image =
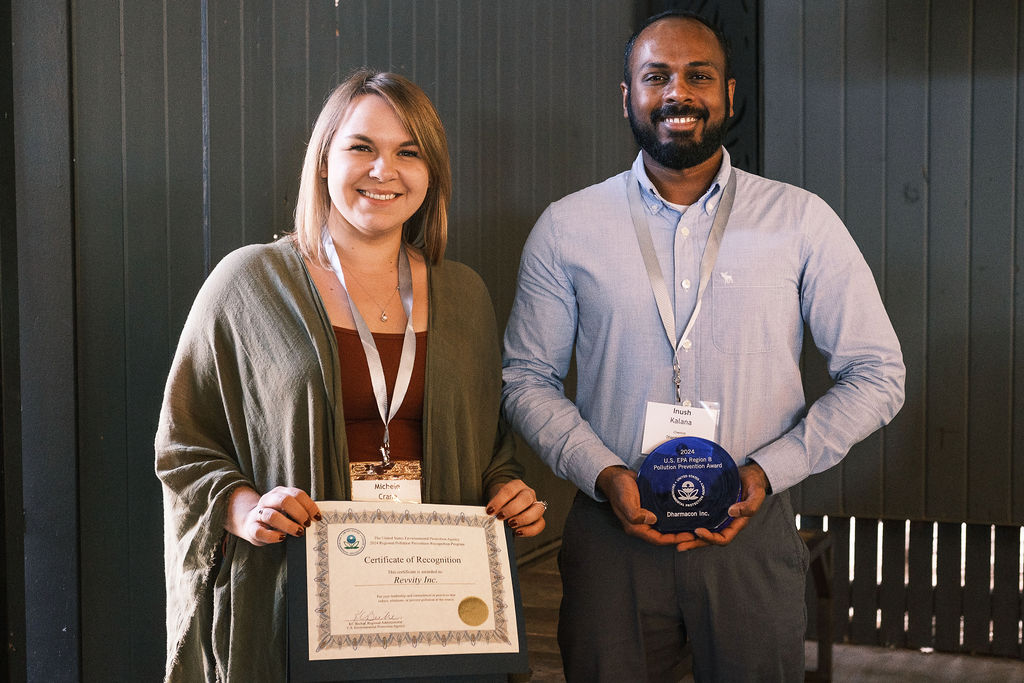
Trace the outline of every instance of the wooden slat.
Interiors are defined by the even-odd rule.
[[[251,43],[262,45],[269,44],[269,36],[261,36],[247,25],[236,3],[209,2],[208,7],[208,54],[209,160],[210,224],[204,237],[210,246],[210,268],[227,253],[243,243],[243,225],[248,212],[248,199],[244,191],[245,140],[247,128],[260,113],[247,111],[243,114],[243,81],[255,75],[246,73],[245,53],[256,49]],[[260,112],[266,111],[267,98],[258,108]],[[265,186],[259,194],[265,197],[268,193]],[[254,158],[248,162],[255,165],[260,161]],[[200,283],[189,283],[197,290]]]
[[[929,219],[929,257],[927,318],[928,324],[927,366],[928,383],[925,408],[927,416],[927,467],[922,470],[927,492],[925,518],[947,520],[961,519],[966,512],[967,414],[968,303],[969,289],[964,284],[970,256],[968,223],[970,199],[970,84],[963,71],[970,62],[971,33],[963,28],[970,25],[971,5],[957,0],[939,0],[932,2],[929,32],[931,71],[948,76],[929,80],[928,139],[942,142],[930,146],[928,207]]]
[[[961,583],[961,525],[954,523],[939,523],[938,527],[934,619],[934,647],[939,651],[950,652],[959,651],[961,637],[962,594]]]
[[[169,203],[167,167],[169,158],[166,115],[167,99],[164,86],[165,69],[177,67],[166,64],[163,7],[149,3],[132,3],[122,6],[123,69],[124,219],[123,229],[125,309],[125,386],[118,388],[124,397],[126,449],[119,480],[124,482],[125,502],[123,528],[128,557],[121,559],[116,590],[128,599],[105,607],[123,613],[122,627],[128,630],[122,645],[144,661],[123,660],[123,675],[105,663],[98,671],[111,678],[134,679],[147,673],[160,675],[163,665],[159,652],[164,639],[147,627],[164,602],[152,587],[161,583],[160,569],[131,561],[133,557],[159,557],[162,552],[162,511],[145,501],[160,499],[161,489],[154,477],[151,457],[138,457],[136,453],[150,455],[158,418],[150,398],[162,395],[167,367],[152,360],[165,357],[171,335],[166,314],[170,288],[168,259]],[[104,449],[95,455],[111,459],[111,453]],[[96,501],[97,506],[109,504],[109,500]],[[109,523],[102,528],[117,528]]]
[[[1011,445],[1013,395],[1011,373],[1013,358],[1012,335],[1015,314],[1010,296],[1015,278],[1012,246],[1014,237],[1013,209],[1016,155],[1006,136],[1016,137],[1016,115],[1018,22],[1016,0],[1002,0],[975,5],[972,74],[972,145],[971,218],[970,317],[969,368],[971,383],[968,394],[969,420],[968,452],[972,454],[984,453],[984,457],[968,457],[968,521],[1010,523],[1011,475],[1013,464]]]
[[[854,561],[854,576],[852,584],[852,600],[853,614],[851,622],[850,639],[853,644],[878,645],[877,615],[878,603],[877,564],[878,560],[877,542],[878,521],[873,519],[855,518]]]
[[[834,637],[835,642],[845,642],[850,636],[850,617],[849,612],[852,602],[852,587],[849,575],[851,558],[849,553],[851,527],[853,522],[852,518],[831,516],[829,520],[829,530],[833,537],[833,615]]]
[[[824,198],[835,211],[842,211],[844,192],[843,166],[835,160],[842,159],[844,122],[842,98],[836,96],[843,83],[842,52],[824,47],[841,43],[842,24],[840,3],[812,3],[805,5],[803,35],[805,52],[818,55],[804,64],[803,115],[815,125],[804,127],[803,181],[800,185]],[[844,464],[812,478],[801,490],[801,511],[811,513],[848,514],[841,501]],[[832,385],[825,362],[808,337],[803,358],[803,378],[808,401],[814,400],[826,392]],[[876,503],[878,494],[877,462],[868,456],[858,467],[874,472],[868,480],[874,483]],[[875,505],[872,513],[878,512]]]
[[[804,95],[803,69],[804,65],[802,5],[798,3],[777,3],[764,10],[762,32],[764,65],[762,69],[763,81],[764,153],[763,162],[764,174],[771,178],[800,185],[805,178],[803,165],[805,144],[803,135],[805,122],[803,107]]]
[[[933,630],[932,621],[934,602],[934,591],[932,585],[932,561],[934,530],[935,525],[930,522],[911,522],[908,555],[908,574],[907,599],[908,623],[906,637],[906,646],[913,648],[931,647],[933,643]]]
[[[375,25],[386,30],[380,31],[374,30],[373,33],[386,38],[388,53],[387,68],[408,77],[412,76],[417,46],[420,40],[431,40],[432,36],[420,33],[418,25],[419,8],[416,3],[411,3],[400,0],[390,0],[386,14],[375,18]]]
[[[481,177],[485,162],[481,155],[484,137],[488,134],[481,117],[485,111],[483,102],[476,98],[459,97],[456,102],[459,133],[459,153],[454,180],[456,188],[456,200],[453,204],[454,227],[452,233],[458,232],[453,257],[480,271],[482,244],[480,230],[482,220],[481,201],[485,186]],[[458,32],[461,50],[465,57],[458,66],[459,91],[477,92],[488,78],[482,72],[483,55],[480,42],[481,32],[487,13],[478,2],[463,6],[458,18]]]
[[[805,152],[803,162],[805,174],[804,188],[819,195],[837,211],[841,211],[844,200],[844,172],[842,164],[834,163],[843,158],[844,121],[843,110],[843,98],[837,96],[844,83],[843,52],[833,48],[842,43],[842,3],[809,3],[804,6],[804,50],[817,56],[805,64],[804,79],[804,116],[815,124],[804,129]]]
[[[415,49],[412,57],[413,65],[408,75],[421,87],[436,105],[438,80],[441,76],[438,72],[436,56],[440,44],[439,27],[439,0],[427,0],[415,4],[414,8],[415,20],[415,31],[416,39],[414,45]],[[502,30],[508,30],[506,26]]]
[[[883,522],[882,539],[882,580],[879,590],[879,602],[881,613],[880,644],[892,647],[902,647],[906,641],[905,624],[905,617],[907,606],[907,589],[905,583],[905,573],[908,541],[905,522],[898,520],[888,520]]]
[[[363,6],[365,15],[365,22],[361,42],[363,46],[363,57],[359,64],[382,70],[388,70],[391,63],[391,46],[394,40],[388,29],[393,20],[392,12],[397,10],[401,4],[390,0],[363,0],[354,4]],[[455,42],[453,53],[462,50],[462,44]],[[455,22],[457,13],[454,6],[451,12],[451,20]]]
[[[308,4],[308,56],[306,60],[306,67],[308,82],[308,92],[303,114],[305,124],[302,142],[307,142],[313,123],[330,91],[340,82],[339,61],[338,19],[341,8],[329,3],[312,2]],[[295,169],[297,179],[299,170]]]
[[[925,469],[923,403],[926,330],[927,274],[928,270],[927,251],[928,214],[927,210],[929,142],[922,133],[927,127],[928,81],[917,76],[928,70],[928,43],[927,39],[928,5],[914,0],[900,0],[885,4],[886,30],[885,80],[886,84],[884,153],[885,157],[884,235],[884,260],[874,272],[884,296],[886,307],[900,341],[906,367],[905,404],[893,423],[876,436],[885,456],[879,464],[884,475],[886,496],[883,509],[876,513],[897,519],[918,518],[924,513],[925,493],[920,473]],[[857,106],[863,110],[868,100],[861,100]]]
[[[166,4],[167,26],[166,30],[167,128],[167,203],[168,211],[166,237],[168,279],[167,328],[165,363],[158,364],[161,374],[165,373],[177,343],[179,333],[199,287],[206,275],[203,232],[202,113],[202,89],[196,86],[201,80],[202,47],[198,27],[201,21],[199,4],[170,2]]]
[[[279,112],[274,90],[282,85],[276,82],[274,60],[277,37],[276,16],[264,3],[242,3],[241,29],[242,51],[241,67],[243,80],[228,86],[240,92],[239,108],[232,111],[235,126],[242,126],[241,147],[237,150],[227,149],[228,161],[233,163],[232,176],[212,180],[229,181],[238,185],[242,202],[240,216],[222,216],[227,222],[215,220],[213,224],[214,263],[227,252],[246,244],[268,241],[279,215],[276,205],[281,199],[276,181],[277,143],[275,121],[293,107],[293,103],[281,104],[285,111]],[[211,104],[220,91],[211,85]],[[293,101],[302,105],[304,97]],[[235,104],[233,93],[229,104]],[[218,203],[215,194],[214,207]]]
[[[845,196],[839,212],[881,286],[882,282],[885,252],[884,234],[880,229],[885,223],[886,176],[877,171],[885,164],[885,148],[881,145],[863,145],[864,139],[876,139],[886,132],[886,108],[878,106],[865,107],[864,102],[882,102],[886,100],[886,48],[885,13],[879,10],[878,3],[835,3],[846,5],[842,23],[841,50],[825,47],[829,52],[844,53],[844,74],[841,92],[830,95],[842,102],[844,123],[842,156],[830,161],[834,164],[842,164]]]
[[[538,43],[530,65],[532,78],[531,88],[535,107],[539,112],[532,122],[531,140],[535,150],[533,162],[534,177],[534,201],[538,204],[545,204],[558,196],[551,189],[556,181],[552,172],[555,162],[554,149],[558,144],[553,133],[554,122],[552,112],[540,103],[548,101],[552,94],[551,86],[553,78],[551,71],[553,64],[555,45],[559,37],[554,32],[554,10],[553,3],[538,3],[532,5],[532,15],[528,20],[531,25]]]
[[[992,655],[1015,657],[1024,656],[1021,646],[1019,628],[1020,621],[1022,617],[1020,580],[1021,564],[1020,548],[1021,528],[1017,526],[995,526],[995,537],[994,584],[992,594]]]
[[[1024,243],[1024,174],[1017,172],[1015,176],[1014,215],[1014,257],[1016,273],[1024,272],[1024,250],[1018,247]],[[1015,312],[1013,332],[1014,346],[1013,368],[1024,368],[1024,317],[1018,313],[1024,309],[1024,279],[1018,276],[1013,279],[1013,304]],[[1019,427],[1024,424],[1024,402],[1018,398],[1024,396],[1024,373],[1018,371],[1013,373],[1013,395],[1017,398],[1012,405],[1013,437],[1012,447],[1015,454],[1024,453],[1024,429]],[[1018,40],[1017,51],[1017,70],[1018,78],[1016,99],[1017,107],[1016,161],[1018,169],[1024,168],[1024,145],[1020,134],[1024,119],[1024,102],[1019,75],[1024,73],[1024,46]],[[1014,524],[1024,524],[1024,467],[1014,466],[1011,475],[1012,496],[1011,517]],[[1017,23],[1019,36],[1024,34],[1024,11],[1018,10]]]
[[[14,93],[12,117],[15,127],[14,163],[16,171],[20,371],[21,447],[23,504],[10,531],[24,539],[25,648],[28,654],[28,680],[74,679],[81,675],[80,640],[81,635],[78,483],[79,447],[76,437],[76,330],[74,197],[72,187],[73,162],[71,100],[73,81],[69,62],[68,3],[39,2],[13,5],[11,52],[14,68],[9,82]]]
[[[628,3],[603,2],[594,4],[597,13],[592,50],[594,74],[594,89],[593,100],[597,109],[595,125],[590,142],[594,150],[594,157],[598,175],[611,175],[613,169],[624,169],[621,157],[626,154],[635,155],[637,149],[628,125],[622,117],[622,100],[619,88],[622,78],[622,55],[624,44],[637,25],[631,15],[635,12]]]
[[[98,50],[103,43],[119,45],[119,13],[116,3],[95,6],[75,18],[82,31],[93,30],[94,41],[76,43],[76,148],[79,197],[76,220],[79,265],[78,300],[95,302],[94,306],[83,306],[78,316],[78,350],[81,360],[78,370],[81,464],[79,482],[82,498],[80,507],[84,528],[105,529],[106,533],[85,539],[82,545],[82,586],[96,586],[95,590],[82,592],[82,619],[96,627],[82,632],[82,668],[85,675],[104,669],[99,647],[112,641],[127,643],[131,638],[130,615],[125,608],[129,601],[120,553],[128,546],[128,507],[125,477],[125,349],[123,342],[111,348],[110,338],[124,340],[125,330],[123,185],[121,79],[123,65],[119,52]],[[125,677],[130,673],[125,661],[108,668],[114,676]],[[113,619],[97,618],[112,613]]]
[[[991,543],[992,529],[991,525],[968,524],[966,534],[963,615],[964,619],[963,650],[970,653],[989,653],[991,648],[989,632],[990,628],[991,608],[990,577],[992,565],[991,559],[992,553]]]
[[[3,526],[0,539],[4,561],[0,564],[0,583],[6,587],[0,605],[9,642],[0,655],[0,670],[8,672],[24,672],[26,668],[25,636],[26,626],[26,605],[24,547],[24,537],[11,532],[13,522],[21,518],[24,510],[22,487],[23,475],[21,434],[19,316],[19,295],[17,243],[17,208],[14,119],[8,116],[0,118],[0,455],[2,502],[0,509],[0,522]],[[12,8],[9,2],[0,11],[0,40],[4,46],[0,53],[0,73],[13,74],[12,33]],[[14,111],[13,78],[7,78],[0,86],[0,111]]]
[[[362,66],[381,68],[382,64],[371,64],[368,60],[366,52],[367,35],[365,30],[367,18],[366,3],[358,0],[354,2],[339,3],[337,10],[337,33],[336,60],[338,64],[339,81],[344,79],[353,69]]]
[[[844,193],[841,204],[833,204],[860,248],[880,287],[884,285],[885,247],[883,227],[885,223],[885,178],[876,171],[884,163],[884,149],[879,145],[864,145],[863,140],[886,135],[886,107],[863,107],[865,101],[884,102],[887,96],[885,73],[886,63],[885,16],[876,3],[860,3],[853,7],[845,7],[837,27],[843,31],[832,47],[826,45],[809,54],[808,63],[816,61],[823,50],[831,59],[843,56],[843,79],[826,94],[840,106],[844,124],[842,149],[830,159],[822,159],[818,162],[843,168]],[[840,489],[837,500],[827,504],[824,512],[840,511],[853,516],[878,517],[883,513],[884,469],[881,435],[874,434],[855,446],[840,466],[842,477],[836,484]],[[817,120],[808,118],[808,127],[817,127]],[[809,147],[806,153],[813,156],[815,148]],[[817,354],[812,348],[804,353]],[[834,3],[839,9],[844,3]],[[829,379],[824,386],[832,386]]]
[[[814,583],[808,575],[805,590],[805,600],[807,607],[807,639],[819,639],[818,627],[817,598]],[[823,527],[823,517],[807,515],[801,516],[799,529],[803,530],[821,530]]]
[[[309,76],[307,59],[308,41],[306,4],[275,3],[273,7],[273,99],[272,150],[273,154],[272,185],[268,187],[273,213],[258,223],[250,221],[245,235],[246,242],[269,242],[274,234],[292,228],[299,176],[308,134],[307,114],[305,104],[308,100],[307,80]]]

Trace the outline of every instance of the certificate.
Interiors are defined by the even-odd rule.
[[[339,679],[458,673],[506,673],[528,669],[512,547],[503,524],[487,515],[482,507],[346,501],[318,503],[323,519],[309,528],[305,538],[292,541],[289,548],[289,657],[294,680],[303,680],[296,667]]]

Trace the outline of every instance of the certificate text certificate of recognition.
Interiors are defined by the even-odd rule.
[[[485,513],[484,507],[346,501],[318,503],[323,518],[307,531],[306,564],[310,660],[442,654],[503,653],[519,651],[519,643],[508,549],[503,524]]]

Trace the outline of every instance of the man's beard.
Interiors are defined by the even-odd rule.
[[[666,105],[656,110],[652,111],[649,124],[640,122],[635,116],[630,97],[627,101],[627,112],[631,128],[638,145],[651,157],[662,166],[675,170],[680,170],[696,166],[712,157],[722,145],[728,126],[728,118],[724,117],[719,123],[710,123],[708,110],[686,105]],[[698,140],[694,140],[694,133],[672,134],[668,141],[660,143],[657,133],[657,124],[666,118],[677,116],[695,116],[705,121],[703,136]]]

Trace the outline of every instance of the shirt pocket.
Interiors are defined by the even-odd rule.
[[[759,354],[774,351],[785,336],[792,316],[793,300],[791,289],[783,282],[764,273],[735,271],[717,271],[711,287],[712,329],[714,346],[722,353],[735,354]]]

